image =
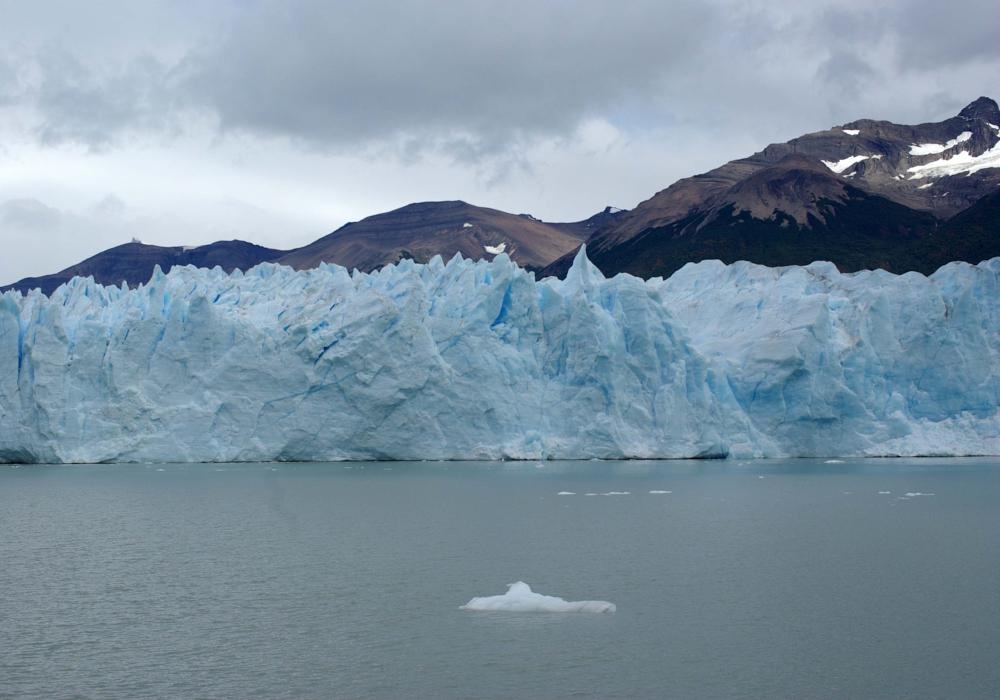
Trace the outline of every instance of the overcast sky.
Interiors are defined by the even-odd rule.
[[[234,237],[278,248],[295,248],[351,221],[417,201],[457,199],[553,221],[578,221],[609,205],[630,208],[677,180],[793,137],[863,117],[913,124],[947,118],[981,95],[1000,97],[1000,4],[996,0],[794,1],[713,0],[480,2],[281,0],[91,0],[2,0],[0,9],[0,283],[53,272],[134,237],[160,245],[196,245]]]

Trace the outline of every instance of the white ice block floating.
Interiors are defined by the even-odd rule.
[[[460,606],[461,610],[510,612],[595,613],[616,612],[616,605],[603,601],[567,601],[559,597],[547,596],[532,592],[528,584],[520,581],[510,585],[506,594],[488,597],[474,597],[465,606]]]

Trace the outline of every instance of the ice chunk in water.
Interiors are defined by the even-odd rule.
[[[574,612],[593,613],[616,612],[616,605],[605,601],[567,601],[558,597],[544,595],[532,592],[528,584],[520,581],[509,585],[509,589],[505,595],[486,597],[475,597],[459,609],[477,611],[526,612],[550,612],[563,613]]]

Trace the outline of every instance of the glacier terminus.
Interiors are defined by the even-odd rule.
[[[666,280],[602,275],[581,250],[565,280],[537,279],[501,253],[491,261],[433,258],[426,266],[405,260],[367,275],[331,265],[301,272],[267,262],[244,273],[179,266],[133,289],[108,287],[77,277],[48,296],[7,291],[0,299],[0,461],[44,463],[414,459],[525,459],[1000,455],[1000,258],[974,265],[951,262],[930,276],[877,271],[842,274],[831,263],[779,268],[713,261],[687,265]]]

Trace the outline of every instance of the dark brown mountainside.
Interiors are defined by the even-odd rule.
[[[992,99],[980,98],[947,121],[910,126],[881,121],[861,120],[768,147],[749,158],[733,161],[708,173],[680,180],[598,231],[587,241],[588,255],[607,275],[624,271],[645,276],[668,275],[687,262],[709,258],[744,259],[763,264],[804,264],[817,259],[831,260],[846,270],[879,267],[898,272],[928,269],[930,249],[915,242],[934,236],[938,226],[1000,188],[1000,109]],[[574,257],[572,252],[544,269],[541,274],[563,275]],[[1000,238],[993,243],[985,242],[974,249],[1000,256]],[[972,254],[972,248],[956,246],[953,259]],[[938,243],[934,260],[952,255]],[[950,228],[953,245],[958,242],[959,223]]]
[[[368,272],[404,258],[425,262],[438,253],[448,261],[458,252],[471,259],[491,258],[503,251],[522,266],[538,269],[572,249],[623,212],[610,207],[586,220],[570,223],[544,223],[528,215],[514,215],[461,202],[430,202],[415,204],[349,224],[305,247],[290,251],[275,250],[240,241],[219,242],[199,247],[166,247],[147,245],[137,241],[106,250],[78,264],[51,275],[23,279],[0,290],[18,289],[25,292],[39,287],[46,295],[75,276],[93,276],[98,283],[120,285],[123,281],[134,287],[149,280],[157,264],[166,272],[176,264],[210,268],[218,266],[229,272],[235,269],[247,270],[261,262],[278,262],[302,269],[318,266],[321,262],[334,263]]]
[[[538,269],[576,248],[604,223],[614,220],[616,212],[609,209],[585,221],[569,224],[549,224],[525,215],[515,215],[492,209],[474,206],[461,201],[416,203],[345,226],[305,247],[291,251],[279,259],[279,263],[302,269],[316,267],[322,262],[333,263],[367,272],[406,258],[425,263],[437,254],[448,260],[458,253],[475,260],[492,257],[502,252],[524,267]]]
[[[53,274],[35,278],[26,278],[0,289],[0,292],[16,289],[26,293],[31,289],[40,288],[43,294],[49,295],[60,285],[77,276],[84,277],[93,276],[96,282],[105,285],[120,285],[125,282],[132,286],[147,282],[158,264],[165,273],[176,265],[191,265],[210,269],[220,265],[227,273],[237,268],[246,270],[262,262],[274,261],[286,251],[270,249],[242,241],[235,240],[218,242],[198,247],[165,247],[148,245],[135,241],[106,250],[78,264]]]

